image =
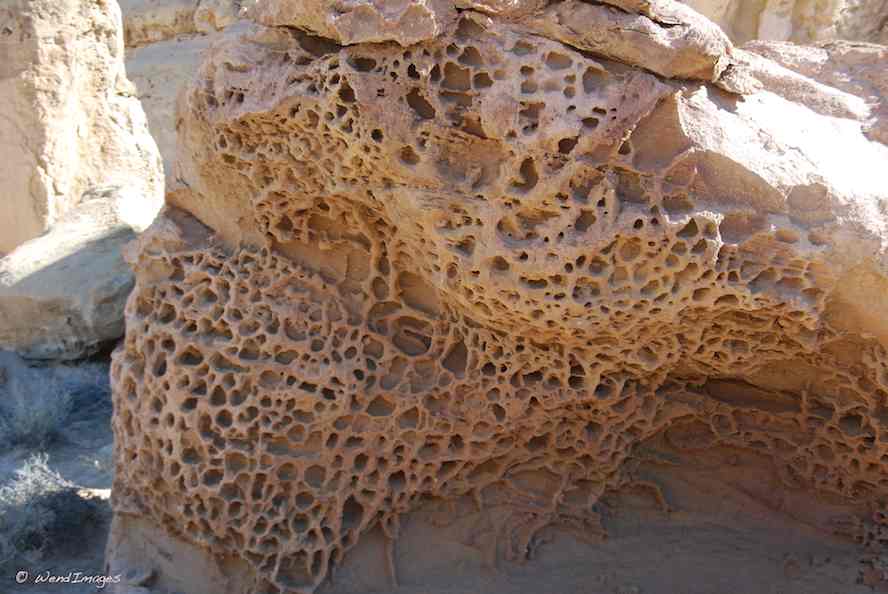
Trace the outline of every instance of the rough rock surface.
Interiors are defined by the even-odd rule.
[[[844,42],[834,42],[814,48],[788,43],[752,42],[744,48],[763,56],[816,81],[828,87],[834,87],[864,100],[866,107],[861,113],[870,113],[864,125],[864,132],[873,139],[888,145],[888,77],[885,72],[888,61],[888,47],[882,45]]]
[[[124,17],[125,42],[127,47],[135,47],[170,39],[178,36],[199,33],[210,33],[221,30],[237,21],[242,8],[253,4],[255,0],[119,0]]]
[[[174,192],[181,186],[176,173],[176,105],[178,96],[194,75],[200,64],[202,53],[222,34],[217,34],[182,36],[127,50],[127,71],[137,90],[138,97],[145,111],[150,131],[156,142],[162,157],[166,192]]]
[[[606,492],[638,481],[632,461],[650,440],[664,439],[683,452],[729,447],[768,457],[785,488],[848,502],[870,502],[888,494],[888,299],[888,195],[878,173],[888,167],[888,147],[869,133],[880,100],[858,89],[732,47],[722,34],[672,2],[612,1],[618,8],[568,1],[526,13],[519,2],[455,13],[439,2],[402,2],[359,36],[295,2],[267,2],[282,14],[210,51],[181,106],[178,148],[187,188],[128,253],[137,284],[127,306],[127,337],[114,356],[116,475],[110,566],[152,565],[170,585],[184,571],[134,545],[136,533],[214,558],[229,591],[310,593],[374,526],[396,540],[400,517],[428,498],[474,497],[478,507],[511,506],[491,547],[495,558],[525,559],[539,530],[557,524],[582,532],[601,530],[595,505]],[[404,47],[395,27],[415,5],[436,25],[411,30],[423,41]],[[857,81],[881,81],[885,70],[864,60],[853,67]],[[883,528],[860,521],[861,540]],[[354,1],[352,13],[381,3]]]
[[[0,348],[12,349],[29,359],[76,360],[92,354],[106,342],[121,337],[124,332],[124,305],[133,286],[132,272],[123,260],[121,249],[152,222],[160,206],[160,201],[148,202],[138,188],[110,188],[94,191],[43,235],[23,244],[0,261]]]
[[[141,182],[141,192],[149,198],[162,193],[162,180],[156,146],[147,131],[145,117],[124,71],[119,7],[113,2],[83,2],[51,0],[17,0],[0,5],[0,44],[3,50],[0,66],[0,138],[4,139],[0,156],[0,185],[3,189],[3,216],[0,220],[0,253],[7,253],[26,240],[39,236],[67,211],[76,205],[90,188]]]
[[[126,68],[147,116],[148,124],[163,159],[166,192],[176,192],[182,188],[175,168],[176,102],[181,91],[186,88],[199,66],[201,53],[221,37],[226,29],[237,23],[241,11],[252,3],[246,0],[125,0],[121,2],[124,15],[126,46]]]
[[[755,39],[804,43],[830,41],[835,39],[865,41],[888,44],[888,0],[829,0],[813,2],[806,0],[681,0],[685,3],[717,23],[736,43],[743,43]]]

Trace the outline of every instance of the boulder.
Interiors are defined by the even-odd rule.
[[[491,559],[526,560],[541,530],[556,524],[591,530],[602,494],[639,482],[634,461],[649,454],[645,444],[666,440],[675,451],[704,453],[715,447],[755,453],[785,488],[860,511],[888,496],[888,441],[883,425],[888,368],[888,195],[878,173],[888,167],[888,148],[875,134],[885,73],[875,53],[835,50],[842,64],[816,69],[813,58],[780,64],[759,51],[738,49],[711,23],[672,1],[557,2],[544,7],[520,2],[311,2],[271,0],[256,7],[259,24],[210,48],[179,106],[178,157],[184,188],[126,253],[136,282],[126,308],[127,335],[112,357],[117,465],[109,567],[154,570],[159,579],[190,593],[213,591],[220,571],[201,577],[131,543],[144,539],[227,571],[226,583],[288,594],[312,592],[363,538],[398,539],[399,519],[430,499],[453,502],[469,498],[491,515]],[[398,560],[391,546],[387,559],[392,576]]]
[[[124,16],[124,30],[126,47],[133,47],[165,40],[184,34],[196,33],[195,19],[195,11],[199,1],[195,0],[120,0],[120,7]]]
[[[46,234],[26,242],[0,260],[0,348],[14,350],[27,359],[48,360],[75,360],[91,355],[108,342],[118,339],[124,332],[124,305],[133,285],[133,276],[123,259],[121,249],[152,221],[160,207],[160,201],[148,202],[138,187],[114,187],[93,190],[73,209],[67,212]]]
[[[239,20],[241,13],[254,4],[257,0],[200,0],[195,12],[194,18],[197,31],[207,34],[222,30],[234,24]]]
[[[815,47],[809,47],[788,43],[756,41],[748,44],[744,47],[751,52],[762,55],[827,87],[833,87],[858,98],[866,105],[864,112],[864,133],[872,139],[888,145],[888,78],[884,66],[888,61],[888,47],[883,45],[837,41]]]
[[[4,139],[0,154],[0,183],[4,197],[4,215],[0,221],[0,253],[7,253],[26,240],[38,236],[78,203],[90,187],[139,184],[141,193],[150,199],[161,194],[163,181],[156,147],[146,128],[145,117],[124,71],[120,9],[115,2],[76,2],[72,0],[16,0],[0,6],[0,39],[4,56],[0,63],[0,138]]]

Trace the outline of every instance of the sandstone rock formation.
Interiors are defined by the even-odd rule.
[[[786,67],[829,87],[834,87],[848,93],[865,99],[869,116],[865,117],[864,132],[870,137],[888,145],[888,78],[885,74],[885,66],[888,62],[888,47],[879,45],[842,42],[824,44],[816,48],[801,46],[790,43],[753,42],[744,47],[750,51],[771,59]]]
[[[45,234],[23,244],[0,261],[0,347],[15,350],[28,359],[75,360],[89,356],[106,343],[124,335],[124,305],[133,286],[133,276],[123,259],[121,249],[152,222],[160,206],[160,201],[148,202],[139,187],[122,188],[115,187],[92,191]]]
[[[219,34],[196,35],[166,40],[127,50],[127,71],[137,90],[138,97],[145,111],[150,131],[156,142],[162,158],[166,193],[174,192],[181,187],[176,170],[176,101],[181,91],[185,89],[200,64],[202,54],[217,38]]]
[[[275,1],[258,3],[246,0],[122,0],[127,44],[127,71],[137,90],[164,161],[167,191],[175,192],[182,188],[176,168],[176,100],[181,90],[187,86],[198,67],[201,53],[221,38],[244,13],[252,12],[255,19],[270,26],[297,25],[341,43],[392,41],[408,44],[432,38],[453,18],[455,8],[445,1],[391,3],[378,11],[374,2],[352,1],[334,6],[319,0],[299,3]],[[750,8],[749,3],[735,4],[689,0],[685,3],[714,21],[738,42],[754,39],[792,40],[800,42],[841,38],[888,42],[888,38],[879,36],[874,28],[888,16],[888,4],[859,3],[818,15],[820,29],[801,29],[811,18],[803,9],[779,8],[792,16],[787,31],[758,24],[774,20],[775,7]],[[540,1],[519,2],[464,0],[455,4],[458,9],[471,8],[507,18],[525,17],[544,8],[547,3]],[[597,38],[598,49],[624,45],[619,37],[607,31],[625,31],[632,16],[590,6],[584,10],[606,17],[596,31],[584,33],[588,41]],[[658,32],[651,28],[650,21],[633,21],[649,28],[636,36],[627,46],[647,55],[648,68],[656,69]],[[682,5],[635,2],[624,6],[643,6],[649,17],[656,11],[669,10],[672,15],[661,15],[663,21],[675,20],[677,11],[703,29],[712,26],[689,14]],[[615,28],[608,29],[607,19],[621,21]],[[673,36],[681,39],[680,31],[674,31]]]
[[[600,530],[594,505],[605,492],[637,481],[626,461],[649,439],[664,439],[685,452],[727,445],[768,455],[788,488],[864,503],[888,493],[888,255],[888,194],[879,174],[888,164],[888,150],[876,119],[884,103],[884,71],[870,50],[824,49],[847,57],[837,66],[817,66],[817,51],[782,66],[759,53],[736,49],[718,29],[681,5],[666,0],[581,3],[403,1],[390,11],[369,0],[338,3],[270,0],[259,7],[258,26],[210,51],[182,103],[178,140],[186,187],[128,254],[137,282],[127,306],[127,336],[113,360],[117,473],[109,566],[149,565],[161,586],[188,592],[311,592],[374,525],[396,540],[400,517],[425,499],[472,495],[483,510],[498,488],[512,510],[492,550],[508,559],[526,558],[534,534],[553,523],[582,531]],[[152,545],[208,567],[206,584],[172,563]]]
[[[256,0],[121,0],[120,4],[124,17],[125,40],[128,47],[135,47],[166,40],[182,35],[198,33],[210,33],[221,30],[235,22],[242,8],[253,4]]]
[[[175,168],[176,154],[176,125],[175,108],[178,95],[188,84],[198,68],[202,52],[224,35],[224,31],[236,23],[241,11],[252,4],[246,0],[122,0],[121,5],[124,15],[125,36],[127,48],[126,67],[146,114],[151,133],[156,141],[162,157],[167,192],[177,192],[181,187]]]
[[[39,235],[81,200],[83,194],[93,187],[141,184],[140,190],[146,197],[159,196],[163,188],[156,146],[148,133],[144,115],[124,72],[120,12],[115,2],[81,2],[50,0],[15,0],[0,7],[0,41],[3,51],[0,67],[0,186],[4,191],[3,216],[0,220],[0,253],[7,253],[23,242]]]
[[[884,0],[831,0],[812,2],[805,0],[681,0],[714,21],[739,44],[752,40],[791,41],[798,43],[809,43],[836,40],[854,40],[888,44],[888,3]]]

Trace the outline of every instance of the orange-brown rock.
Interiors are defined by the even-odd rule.
[[[395,539],[400,518],[424,498],[474,495],[482,508],[490,489],[507,485],[521,511],[507,535],[506,556],[523,558],[536,531],[556,521],[594,531],[599,496],[634,479],[624,469],[637,444],[659,434],[688,450],[728,445],[762,451],[772,458],[786,484],[856,502],[888,492],[886,405],[888,398],[888,288],[886,251],[888,198],[876,172],[888,167],[888,147],[865,134],[879,103],[734,47],[706,25],[652,19],[643,3],[618,2],[622,9],[564,2],[528,14],[465,10],[415,44],[355,43],[307,20],[293,1],[287,17],[211,50],[180,110],[180,159],[189,192],[183,192],[128,254],[138,279],[127,309],[127,337],[113,358],[117,467],[110,565],[154,564],[160,584],[192,593],[207,590],[181,569],[129,545],[137,532],[218,562],[206,579],[236,592],[312,592],[369,528],[380,525]],[[585,33],[603,28],[650,37],[649,41],[604,47]],[[533,496],[532,475],[552,487],[550,497]],[[682,12],[670,2],[656,2],[657,10]]]

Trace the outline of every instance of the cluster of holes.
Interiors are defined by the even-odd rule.
[[[572,480],[618,484],[620,468],[634,444],[664,430],[678,447],[693,448],[698,439],[768,451],[784,464],[786,480],[859,498],[884,490],[888,483],[881,457],[888,456],[888,375],[885,352],[874,352],[869,368],[839,371],[803,396],[773,394],[738,381],[713,380],[702,385],[666,383],[666,364],[728,377],[763,361],[808,356],[813,367],[828,368],[830,357],[805,350],[791,316],[776,319],[774,311],[743,312],[735,307],[703,308],[669,331],[659,322],[628,344],[603,331],[597,341],[546,343],[479,326],[430,298],[435,292],[420,276],[377,258],[360,299],[347,302],[325,278],[266,250],[243,250],[230,256],[210,250],[153,256],[152,270],[168,269],[168,280],[138,285],[130,306],[131,324],[123,350],[114,356],[115,431],[123,465],[119,470],[120,497],[134,499],[169,530],[206,542],[213,550],[241,555],[263,575],[271,592],[311,591],[368,527],[407,510],[423,495],[455,497],[513,477],[507,471],[519,461],[537,460],[570,470]],[[686,407],[690,399],[668,397],[681,389],[705,400],[691,435],[666,412],[672,404]],[[719,361],[714,349],[733,350],[738,357]],[[298,552],[281,557],[295,538],[300,544]]]
[[[516,480],[509,470],[530,462],[577,483],[614,486],[633,446],[663,430],[677,447],[688,449],[722,443],[765,450],[784,463],[786,479],[858,498],[885,489],[888,389],[887,354],[874,351],[868,364],[840,364],[819,347],[831,337],[817,325],[824,298],[817,281],[828,272],[791,255],[792,230],[778,232],[769,258],[744,250],[741,240],[763,225],[737,214],[720,218],[697,207],[679,165],[659,174],[632,168],[640,143],[624,134],[602,161],[596,148],[612,129],[631,126],[636,96],[627,96],[607,69],[554,43],[503,32],[495,40],[467,17],[452,38],[405,48],[393,46],[341,48],[294,31],[292,49],[273,54],[285,76],[255,89],[255,73],[230,67],[218,91],[206,86],[205,108],[221,114],[213,142],[219,160],[251,183],[251,207],[272,248],[145,254],[131,304],[128,335],[113,364],[119,499],[150,515],[172,532],[249,561],[268,592],[310,592],[368,528],[407,511],[423,495],[447,497],[479,492],[496,481]],[[798,397],[762,392],[734,379],[692,383],[674,376],[737,378],[759,365],[792,360],[835,372],[817,390]],[[459,196],[429,218],[413,217],[394,189],[415,182]],[[490,139],[481,111],[493,91],[515,97],[515,117],[499,139]],[[409,132],[383,123],[390,103],[410,115]],[[252,95],[283,98],[272,111],[253,110]],[[554,117],[567,118],[563,136],[548,138],[545,130]],[[673,407],[682,407],[688,419],[673,425]]]
[[[747,284],[757,293],[779,292],[786,299],[796,299],[798,317],[808,317],[822,296],[805,272],[771,266],[748,278],[748,267],[728,256],[731,246],[720,247],[737,227],[730,216],[720,223],[700,215],[689,218],[695,206],[687,191],[679,191],[669,170],[660,177],[632,170],[632,140],[623,141],[613,155],[614,164],[593,168],[577,159],[592,146],[601,122],[625,117],[618,108],[628,97],[603,66],[550,42],[506,35],[494,44],[475,21],[465,17],[453,38],[407,49],[352,48],[322,55],[307,68],[299,62],[299,89],[287,88],[287,93],[320,98],[291,107],[287,113],[252,114],[231,123],[261,139],[258,162],[251,153],[237,158],[248,165],[258,190],[254,208],[261,227],[278,242],[330,243],[312,230],[312,197],[293,205],[292,195],[313,197],[325,194],[324,184],[334,180],[338,187],[385,188],[396,180],[382,177],[396,163],[413,170],[427,164],[445,187],[462,188],[484,199],[485,217],[452,205],[431,230],[418,222],[399,220],[402,238],[428,278],[444,278],[438,285],[470,308],[472,317],[514,329],[533,328],[547,336],[561,335],[568,327],[576,338],[597,333],[602,326],[643,324],[666,313],[690,306],[739,303],[760,307],[766,303],[746,294]],[[516,127],[499,140],[537,135],[540,122],[554,109],[565,110],[576,128],[541,156],[472,145],[488,137],[479,126],[484,95],[494,86],[514,93],[518,99]],[[414,116],[413,144],[393,140],[398,135],[359,115],[364,102],[381,106],[391,101],[400,102],[404,113]],[[384,189],[359,199],[385,212]],[[585,96],[581,106],[551,100],[555,91],[568,98],[576,92]],[[558,191],[540,181],[555,176],[563,180]],[[513,153],[514,172],[499,163]],[[498,220],[494,228],[482,222],[493,215]],[[474,152],[480,157],[469,162],[464,154]],[[673,193],[661,191],[668,179]],[[786,230],[777,239],[787,240]]]

